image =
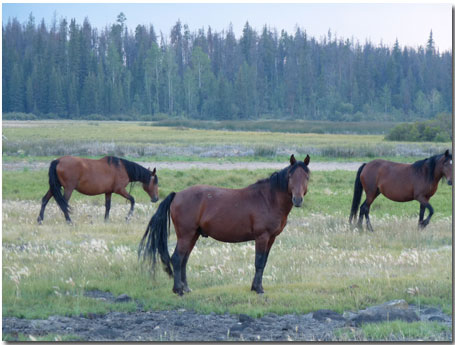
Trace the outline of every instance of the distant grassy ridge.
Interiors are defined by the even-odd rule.
[[[370,122],[363,121],[357,122],[343,122],[327,121],[305,120],[252,120],[208,121],[202,121],[187,119],[168,119],[154,122],[153,126],[181,127],[201,129],[243,131],[264,131],[277,132],[300,133],[333,134],[385,134],[398,123],[396,122],[385,121],[377,122],[374,121]]]
[[[83,121],[3,121],[3,156],[22,158],[69,155],[90,156],[112,155],[135,158],[165,160],[230,160],[235,161],[250,160],[264,160],[274,161],[290,155],[291,153],[303,155],[309,154],[317,158],[329,160],[346,159],[366,159],[390,157],[401,160],[405,157],[423,158],[439,153],[450,147],[450,143],[437,143],[385,142],[383,135],[366,135],[291,133],[259,131],[246,131],[206,130],[183,127],[161,127],[142,122],[105,122]]]

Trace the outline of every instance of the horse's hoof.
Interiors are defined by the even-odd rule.
[[[178,295],[181,296],[185,295],[184,294],[183,289],[179,288],[181,289],[177,289],[173,288],[173,292]]]
[[[186,285],[183,289],[184,292],[187,293],[191,292],[192,290],[187,286]]]
[[[264,291],[262,287],[252,287],[251,290],[256,292],[258,294],[264,294]]]
[[[37,222],[39,225],[43,225],[42,224],[43,219],[42,219],[39,217],[38,216]]]

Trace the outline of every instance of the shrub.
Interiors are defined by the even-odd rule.
[[[452,137],[451,127],[452,127],[450,114],[440,113],[434,119],[423,122],[409,123],[400,124],[391,129],[384,139],[394,141],[421,141],[438,142],[451,141]]]
[[[10,112],[8,113],[4,113],[2,114],[3,120],[23,120],[21,121],[30,120],[37,120],[38,118],[35,114],[31,113],[14,112]]]

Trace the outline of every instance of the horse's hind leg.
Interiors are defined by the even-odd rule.
[[[41,209],[38,217],[37,220],[37,221],[41,225],[44,218],[44,211],[47,204],[52,196],[52,194],[50,190],[49,190],[42,199]]]
[[[111,206],[111,199],[112,193],[106,193],[105,196],[105,215],[104,220],[107,222],[109,219],[109,214]]]
[[[367,206],[366,205],[367,201],[365,200],[363,204],[361,205],[359,215],[357,226],[358,229],[362,230],[363,226],[362,227],[363,220],[366,210]]]
[[[199,236],[199,235],[196,231],[192,232],[185,231],[187,232],[181,237],[178,237],[176,247],[172,256],[171,257],[171,262],[173,267],[174,275],[174,281],[173,292],[181,296],[184,294],[185,290],[190,291],[187,284],[186,277],[186,264],[192,249]],[[181,233],[181,229],[176,229],[176,233],[179,234]]]
[[[171,262],[173,267],[174,275],[174,281],[173,292],[181,296],[184,294],[182,279],[181,273],[182,271],[182,265],[184,258],[185,254],[180,241],[180,244],[178,239],[176,247],[172,256],[171,257]]]
[[[372,232],[374,231],[370,221],[369,215],[370,207],[373,202],[380,193],[378,188],[374,194],[367,194],[367,197],[360,209],[359,223],[358,225],[361,230],[362,226],[363,216],[365,216],[366,221],[367,229]]]
[[[186,266],[190,255],[192,250],[193,249],[196,242],[199,237],[199,233],[195,233],[197,234],[193,237],[192,242],[188,251],[184,256],[181,266],[181,280],[183,285],[183,289],[184,293],[191,292],[191,290],[188,285],[186,274]]]
[[[69,202],[70,199],[73,191],[73,189],[69,188],[65,188],[64,193],[64,197],[67,202]],[[68,212],[64,212],[65,218],[67,222],[67,223],[72,224],[72,222]]]

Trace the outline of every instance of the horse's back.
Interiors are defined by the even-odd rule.
[[[372,192],[376,193],[376,189],[390,199],[396,201],[408,201],[413,200],[414,181],[413,180],[412,168],[410,164],[395,162],[379,159],[367,163],[362,172],[360,177],[366,191],[369,190]]]

